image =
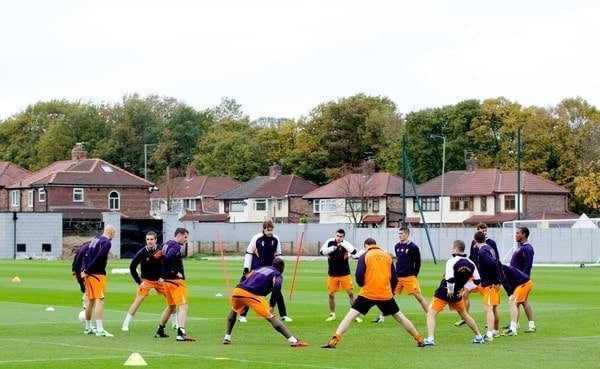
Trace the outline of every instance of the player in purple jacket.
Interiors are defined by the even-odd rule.
[[[503,285],[509,297],[510,321],[510,327],[503,333],[508,336],[516,336],[518,330],[519,304],[524,306],[529,305],[528,296],[533,286],[533,283],[529,277],[529,276],[516,268],[506,265],[502,265]],[[530,305],[528,310],[531,310]]]
[[[269,220],[262,223],[262,232],[255,235],[248,244],[244,261],[242,281],[248,272],[264,266],[271,266],[275,258],[282,255],[281,246],[278,236],[274,234],[274,226],[273,222]],[[287,311],[282,293],[277,295],[271,295],[270,304],[273,308],[276,304],[280,315],[283,321],[290,322],[293,320],[287,315]],[[247,322],[246,314],[248,310],[246,309],[239,317],[240,322]]]
[[[530,234],[528,227],[518,227],[515,233],[515,239],[518,244],[511,258],[510,265],[511,266],[521,271],[530,277],[533,263],[534,253],[533,246],[527,241]],[[531,333],[536,332],[536,328],[533,317],[533,313],[530,303],[522,304],[523,308],[529,322],[529,326],[525,333]]]
[[[271,266],[264,266],[247,273],[245,278],[233,289],[231,300],[231,310],[228,315],[227,319],[226,332],[223,342],[226,345],[231,344],[231,334],[234,326],[237,319],[237,315],[242,313],[246,308],[250,308],[256,312],[256,314],[268,320],[276,331],[283,335],[288,341],[291,347],[305,347],[309,344],[297,340],[277,317],[273,312],[273,308],[267,302],[265,298],[268,294],[274,295],[281,294],[281,288],[283,279],[282,275],[284,268],[284,261],[280,258],[275,258]]]
[[[476,227],[476,231],[480,231],[484,233],[485,237],[485,243],[491,246],[495,252],[499,259],[499,254],[496,242],[492,239],[487,236],[488,229],[487,224],[483,223],[478,223]],[[471,241],[469,259],[477,265],[478,259],[478,254],[479,250],[474,239]],[[470,309],[470,293],[478,291],[476,288],[472,290],[468,290],[463,291],[463,299],[465,306],[465,308],[469,313]],[[461,319],[454,324],[456,326],[461,326],[465,324],[465,321]]]
[[[193,342],[195,339],[187,335],[185,327],[188,309],[188,291],[185,279],[185,275],[181,250],[181,246],[187,243],[189,232],[186,228],[177,228],[174,233],[174,238],[162,245],[162,259],[161,280],[163,281],[165,289],[165,296],[167,301],[168,309],[165,309],[161,315],[158,329],[155,335],[158,338],[168,337],[164,330],[166,324],[171,314],[177,313],[177,332],[176,341],[184,341]]]
[[[103,326],[103,314],[106,291],[106,269],[109,252],[111,248],[111,241],[114,237],[116,230],[114,226],[110,225],[106,225],[102,234],[91,241],[88,247],[87,257],[83,258],[81,276],[84,280],[86,292],[89,301],[86,307],[85,313],[86,327],[83,334],[90,334],[94,333],[98,336],[105,337],[113,337],[113,335],[106,331]],[[96,333],[92,328],[91,321],[93,309],[96,321]]]
[[[452,258],[446,262],[445,272],[444,276],[435,292],[427,313],[427,321],[428,337],[424,341],[424,346],[435,346],[434,336],[436,324],[436,317],[448,304],[451,311],[455,310],[471,329],[475,333],[475,337],[471,342],[477,344],[486,343],[475,322],[466,309],[461,294],[464,291],[469,289],[467,282],[477,284],[480,282],[480,277],[477,269],[474,263],[465,255],[465,243],[461,240],[455,240],[452,245]]]
[[[486,341],[491,341],[500,335],[499,330],[499,315],[497,308],[500,303],[500,291],[501,281],[500,264],[498,261],[498,256],[492,247],[486,243],[484,232],[477,231],[474,236],[475,243],[479,249],[477,267],[479,271],[481,279],[481,287],[479,290],[483,297],[484,310],[486,314],[487,330],[485,337]]]

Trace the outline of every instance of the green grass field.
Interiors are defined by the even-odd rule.
[[[292,300],[289,295],[294,267],[294,260],[287,261],[284,291],[290,316],[295,320],[287,325],[293,334],[310,344],[308,348],[290,348],[284,338],[272,329],[269,323],[250,312],[248,324],[235,324],[232,346],[222,346],[226,315],[229,309],[222,265],[218,260],[188,259],[185,264],[191,301],[187,327],[188,334],[199,340],[194,343],[177,343],[174,338],[154,339],[153,334],[165,300],[153,294],[147,298],[126,333],[120,331],[122,321],[135,295],[135,285],[129,275],[108,274],[109,291],[105,309],[105,328],[115,335],[114,339],[83,335],[83,325],[76,319],[81,308],[78,286],[70,276],[70,261],[0,260],[0,368],[121,368],[132,353],[138,352],[151,368],[384,368],[400,367],[417,368],[599,368],[600,325],[597,320],[600,313],[600,268],[533,267],[534,289],[530,297],[536,317],[537,333],[500,338],[484,345],[469,344],[472,334],[467,327],[454,327],[458,314],[446,310],[439,315],[435,347],[418,348],[413,340],[396,322],[389,318],[382,324],[370,324],[378,311],[372,310],[363,323],[354,323],[335,350],[320,349],[320,345],[327,341],[348,309],[346,293],[336,295],[338,321],[328,323],[324,321],[328,314],[325,286],[326,261],[302,261],[299,266]],[[421,288],[429,301],[443,271],[443,263],[425,262],[420,277]],[[396,298],[403,312],[410,318],[422,334],[426,335],[425,316],[414,298],[403,295]],[[483,330],[484,320],[480,296],[473,295],[471,313]],[[242,269],[242,260],[228,260],[227,264],[232,286],[237,282]],[[504,294],[500,309],[502,326],[508,322],[508,307]],[[128,267],[129,260],[109,261],[108,270]],[[21,279],[21,283],[11,282],[16,275]],[[528,324],[522,319],[521,326]]]

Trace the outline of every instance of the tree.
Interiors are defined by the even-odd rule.
[[[2,160],[10,161],[24,168],[35,171],[44,167],[55,161],[69,159],[71,150],[76,142],[85,142],[88,149],[93,148],[98,140],[106,134],[106,127],[101,119],[95,106],[78,102],[73,103],[62,100],[53,100],[46,102],[40,102],[29,106],[21,113],[3,122],[0,126],[0,151]]]
[[[294,161],[298,163],[300,171],[314,173],[310,179],[320,184],[339,178],[348,168],[360,166],[367,157],[377,157],[384,148],[386,143],[381,127],[397,126],[401,119],[393,102],[387,98],[367,96],[363,94],[358,94],[350,97],[324,103],[311,110],[309,118],[298,125],[303,132],[298,134],[298,145],[302,139],[302,147],[297,147],[298,151],[305,154],[303,161],[299,155],[294,156]]]

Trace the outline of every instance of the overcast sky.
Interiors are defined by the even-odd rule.
[[[600,1],[460,0],[451,1],[309,0],[286,1],[252,0],[146,0],[140,1],[116,0],[0,0],[0,120],[19,113],[29,105],[54,99],[90,102],[119,102],[125,94],[156,95],[176,98],[199,110],[218,105],[223,97],[234,98],[251,119],[267,116],[296,118],[306,115],[319,104],[360,93],[391,98],[402,113],[457,103],[466,99],[483,99],[502,96],[525,105],[554,106],[564,98],[581,97],[594,106],[600,107],[599,37]]]

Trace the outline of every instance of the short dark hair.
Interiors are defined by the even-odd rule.
[[[403,231],[410,235],[410,229],[407,227],[402,227],[398,230],[401,231]]]
[[[365,238],[364,244],[367,245],[375,245],[377,244],[375,240],[376,239],[371,238],[367,238],[366,240]]]
[[[283,258],[277,257],[273,259],[272,266],[277,269],[280,273],[283,273],[285,265]]]
[[[157,233],[153,231],[150,231],[146,233],[146,236],[154,236],[152,237],[157,238]]]
[[[480,231],[476,231],[474,235],[474,240],[478,243],[485,243],[486,238],[484,233]]]
[[[478,223],[476,227],[476,229],[487,229],[488,227],[486,223],[480,222],[482,223]]]
[[[189,232],[186,228],[180,227],[179,227],[175,230],[174,235],[176,237],[180,234],[189,234]]]
[[[525,233],[526,238],[528,238],[530,233],[529,229],[527,227],[523,226],[516,228],[519,229],[524,235]]]
[[[336,233],[341,233],[339,234],[345,235],[345,230],[340,228],[340,229],[337,230]]]
[[[269,228],[274,228],[274,225],[272,221],[270,220],[266,221],[264,221],[262,225],[263,230]]]

